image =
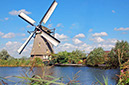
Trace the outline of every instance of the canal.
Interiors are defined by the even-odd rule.
[[[103,76],[108,77],[108,84],[111,85],[116,85],[117,81],[116,82],[117,77],[116,74],[120,75],[119,74],[119,69],[106,69],[108,70],[98,68],[90,67],[60,67],[57,66],[50,68],[48,72],[53,74],[50,75],[56,77],[63,77],[63,81],[64,83],[68,83],[70,78],[71,80],[77,72],[79,72],[78,75],[79,77],[77,79],[81,85],[91,85],[96,82],[98,81],[95,79],[97,79],[102,82],[104,82],[103,77]],[[26,67],[0,67],[0,77],[13,76],[21,76],[22,73],[23,75],[23,71],[25,71],[30,68]],[[42,74],[42,71],[40,67],[38,67],[34,68],[34,69],[36,73],[34,73],[39,75]],[[20,81],[22,79],[14,78],[8,78],[16,82]],[[10,85],[13,85],[14,83],[9,81],[5,81]]]

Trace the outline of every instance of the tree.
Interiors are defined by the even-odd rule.
[[[61,52],[58,53],[53,55],[54,59],[54,62],[57,63],[67,63],[68,61],[68,56],[71,54],[69,52],[65,51]]]
[[[108,59],[108,64],[111,66],[115,67],[119,66],[118,57],[114,49],[112,48],[109,54],[108,55],[109,61]]]
[[[6,60],[12,57],[8,54],[7,50],[3,49],[0,53],[0,59],[2,59]]]
[[[70,63],[77,63],[84,58],[86,58],[86,54],[85,51],[82,51],[77,49],[74,51],[72,51],[69,57],[69,60],[73,62]]]
[[[96,48],[92,51],[90,53],[87,58],[86,64],[89,65],[94,66],[99,64],[103,64],[104,62],[104,54],[105,54],[104,50],[100,47],[98,48]]]
[[[54,59],[55,63],[70,63],[74,64],[79,62],[82,58],[86,58],[86,53],[83,52],[85,51],[76,50],[75,51],[69,52],[66,51],[60,52],[56,54],[54,54],[52,55]]]
[[[118,67],[120,63],[121,64],[125,62],[129,59],[129,43],[126,41],[122,41],[124,40],[120,41],[117,41],[114,48],[112,48],[112,49],[108,55],[109,59],[108,63],[113,66],[114,66]]]
[[[129,43],[127,41],[123,41],[123,39],[121,42],[119,41],[116,43],[114,51],[115,50],[118,57],[120,54],[120,56],[122,60],[122,62],[124,62],[128,60],[129,56]]]

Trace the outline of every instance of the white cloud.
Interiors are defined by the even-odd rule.
[[[117,41],[117,39],[108,39],[103,42],[106,44],[115,44]]]
[[[4,34],[5,33],[0,32],[0,36],[3,36]]]
[[[23,50],[22,54],[19,55],[17,51],[20,47],[22,44],[22,43],[14,41],[15,42],[9,41],[4,45],[6,46],[2,49],[6,49],[9,53],[10,55],[16,58],[21,58],[19,57],[25,56],[29,57],[30,56],[30,52],[32,48],[32,44],[27,45],[25,49]]]
[[[114,48],[117,41],[117,39],[108,39],[103,42],[98,44],[98,47],[102,47],[105,51],[106,50],[110,51],[112,47],[113,48]]]
[[[74,37],[75,38],[71,39],[73,41],[73,45],[72,43],[63,43],[65,44],[62,43],[60,44],[56,47],[54,47],[56,53],[61,51],[65,51],[65,50],[69,52],[70,52],[77,49],[84,51],[87,53],[91,52],[94,48],[102,47],[105,51],[110,51],[111,49],[111,48],[115,47],[115,43],[117,42],[117,39],[106,39],[106,40],[100,37],[97,37],[98,36],[106,36],[107,34],[102,32],[98,34],[96,34],[96,37],[95,37],[91,37],[93,38],[89,40],[91,40],[90,44],[85,44],[87,43],[80,40],[79,39]]]
[[[112,13],[115,13],[115,10],[112,10]]]
[[[110,51],[112,47],[113,49],[115,47],[115,45],[107,44],[106,44],[98,44],[98,47],[102,47],[105,51]]]
[[[89,29],[89,32],[92,32],[93,30],[94,29]]]
[[[16,57],[18,56],[18,52],[17,51],[18,47],[22,45],[21,43],[15,41],[15,42],[8,41],[5,45],[4,49],[6,49],[9,53],[11,56]]]
[[[114,48],[117,41],[117,39],[106,39],[108,40],[103,40],[105,41],[101,42],[94,43],[94,47],[97,47],[95,48],[100,47],[101,47],[105,50],[110,51],[112,47],[113,48]]]
[[[74,38],[84,38],[86,36],[82,33],[79,34],[74,36],[76,37]]]
[[[88,45],[85,43],[81,45],[77,48],[80,50],[84,50],[87,54],[88,53],[93,50],[94,46],[90,45]]]
[[[8,33],[2,36],[2,38],[14,38],[15,36],[15,34],[10,32],[11,33]]]
[[[82,41],[76,38],[74,38],[72,39],[74,44],[79,44],[84,43]]]
[[[91,37],[93,38],[89,40],[91,40],[90,44],[85,43],[87,42],[82,41],[77,38],[73,37],[75,38],[71,39],[73,41],[73,45],[72,43],[63,43],[65,44],[61,43],[56,47],[54,47],[54,49],[56,53],[61,51],[65,51],[65,50],[69,52],[70,52],[77,49],[84,51],[87,53],[91,52],[94,48],[102,47],[105,51],[110,51],[112,47],[113,49],[115,46],[116,41],[117,43],[117,39],[104,39],[100,37]],[[108,34],[105,35],[104,33],[100,33],[99,35],[97,34],[96,36],[105,36]],[[70,40],[69,42],[71,42]]]
[[[8,13],[12,15],[17,15],[21,12],[24,12],[26,14],[30,14],[32,13],[25,10],[26,9],[22,9],[18,11],[14,10],[12,10],[12,11]]]
[[[102,33],[95,33],[91,35],[94,37],[98,37],[107,36],[109,35],[105,32],[100,32]]]
[[[62,23],[58,23],[56,27],[64,27]]]
[[[70,52],[77,49],[77,46],[75,46],[69,43],[63,43],[65,44],[61,44],[54,48],[55,52],[58,53],[56,52],[66,51]]]
[[[116,29],[118,28],[114,28],[115,31],[128,31],[129,29],[129,27],[125,28],[121,27],[121,28]]]
[[[79,45],[75,45],[68,43],[63,43],[65,44],[61,44],[54,48],[55,52],[58,53],[56,52],[66,51],[70,52],[77,49],[84,51],[87,53],[88,53],[93,50],[93,46],[91,45],[87,45],[85,42],[83,45],[83,43]]]
[[[95,37],[89,40],[99,43],[104,41],[105,40],[100,37]]]
[[[55,36],[56,38],[62,41],[67,41],[68,38],[69,37],[63,34],[59,35],[61,34],[56,33]]]

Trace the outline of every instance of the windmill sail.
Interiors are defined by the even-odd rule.
[[[61,42],[55,38],[43,30],[42,31],[41,36],[42,36],[52,43],[55,47],[56,46]]]
[[[55,9],[58,3],[55,1],[54,1],[48,10],[45,15],[40,22],[40,26],[42,23],[43,22],[45,24]]]
[[[21,54],[21,53],[24,49],[33,36],[35,32],[31,33],[31,34],[21,47],[18,49],[18,53]]]
[[[26,21],[33,26],[34,26],[35,21],[28,16],[22,12],[18,15],[18,16],[25,20]]]

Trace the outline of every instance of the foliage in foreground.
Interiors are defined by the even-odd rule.
[[[101,82],[96,78],[96,79],[100,85],[108,85],[108,77],[105,78],[103,75],[104,83],[104,84]]]
[[[119,76],[119,80],[118,85],[128,85],[129,83],[129,59],[128,61],[121,65],[120,70],[121,68],[120,73],[121,74],[117,76]]]

